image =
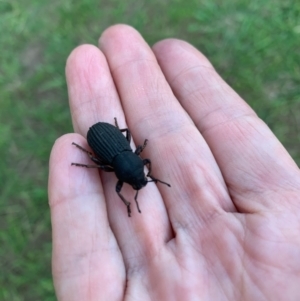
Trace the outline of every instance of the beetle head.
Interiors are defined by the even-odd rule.
[[[142,178],[144,179],[141,179],[134,181],[135,182],[130,185],[132,186],[134,190],[139,190],[147,185],[148,181],[146,177]]]

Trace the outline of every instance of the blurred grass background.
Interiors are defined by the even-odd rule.
[[[98,37],[105,28],[115,23],[127,23],[138,29],[150,44],[167,37],[175,37],[185,39],[200,49],[213,63],[218,71],[225,79],[257,112],[287,148],[299,166],[300,160],[300,66],[300,2],[291,0],[226,0],[173,0],[142,0],[138,1],[128,0],[84,0],[78,1],[0,0],[0,121],[0,218],[0,301],[37,300],[49,301],[56,300],[51,279],[51,230],[47,197],[47,181],[49,153],[56,138],[72,130],[67,98],[64,70],[66,58],[72,49],[82,43],[97,44]]]

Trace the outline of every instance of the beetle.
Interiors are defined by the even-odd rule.
[[[158,179],[151,175],[151,159],[143,159],[139,156],[146,146],[148,141],[146,138],[143,145],[138,145],[134,153],[130,145],[131,134],[128,128],[120,129],[115,117],[115,127],[111,124],[103,122],[99,122],[93,125],[89,130],[87,134],[87,142],[95,154],[95,156],[90,152],[74,142],[72,144],[84,152],[88,154],[89,158],[97,165],[92,165],[76,163],[70,163],[72,165],[89,168],[99,168],[104,171],[109,172],[115,172],[115,174],[118,179],[116,186],[116,191],[120,198],[127,207],[128,216],[131,216],[130,202],[127,201],[121,193],[123,183],[129,183],[136,192],[134,199],[139,213],[141,213],[137,199],[139,190],[147,185],[148,182],[159,182],[168,186],[171,187],[171,185]],[[148,172],[146,176],[144,172],[144,166],[148,166]],[[126,137],[122,134],[126,131]],[[147,180],[148,176],[151,180]]]

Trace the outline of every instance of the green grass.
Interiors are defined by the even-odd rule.
[[[4,301],[35,300],[51,301],[56,300],[51,280],[51,230],[47,194],[48,157],[53,143],[57,137],[72,130],[68,106],[64,70],[66,58],[72,49],[82,43],[96,43],[101,32],[108,26],[115,23],[127,23],[138,29],[150,44],[167,37],[175,37],[187,40],[203,51],[209,58],[223,77],[239,92],[268,124],[287,148],[296,161],[300,164],[300,66],[300,2],[279,0],[251,1],[241,0],[215,1],[211,0],[189,1],[184,0],[116,1],[102,1],[88,0],[74,1],[0,0],[0,44],[1,48],[0,63],[0,171],[0,269],[0,299]]]

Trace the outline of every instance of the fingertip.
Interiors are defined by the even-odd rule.
[[[76,71],[80,70],[91,63],[91,67],[92,66],[94,65],[92,64],[94,60],[99,60],[99,56],[103,55],[99,49],[99,48],[93,45],[89,44],[84,44],[79,46],[72,50],[72,51],[69,55],[66,62],[66,74],[67,76],[71,75]]]
[[[185,41],[178,39],[171,38],[162,40],[154,44],[152,48],[160,64],[172,62],[176,63],[177,62],[181,62],[187,64],[191,61],[191,57],[197,58],[199,64],[204,67],[208,67],[212,68],[213,67],[207,57],[191,44]]]
[[[171,49],[173,47],[177,47],[182,43],[186,43],[186,42],[179,39],[173,38],[166,38],[168,39],[164,39],[157,42],[152,46],[153,49],[157,51],[163,51]]]
[[[89,127],[93,124],[102,120],[104,116],[110,116],[107,111],[114,113],[114,109],[120,111],[119,99],[110,71],[106,58],[99,48],[93,45],[86,44],[77,47],[72,51],[67,60],[66,67],[66,74],[70,107],[74,130],[84,136],[86,135]]]
[[[50,206],[53,206],[63,200],[74,198],[78,195],[88,193],[92,191],[99,191],[100,187],[101,187],[98,174],[97,169],[90,169],[75,167],[72,163],[76,163],[91,164],[88,156],[71,144],[75,142],[85,148],[89,149],[85,138],[78,134],[66,134],[56,140],[53,146],[50,157],[49,166],[49,179],[48,183],[49,201]]]
[[[103,47],[107,40],[119,39],[119,38],[124,36],[130,38],[130,36],[135,35],[142,37],[138,31],[133,27],[129,25],[125,24],[117,24],[110,26],[103,31],[98,41],[100,49]]]
[[[156,62],[155,57],[150,47],[139,32],[134,28],[128,25],[119,24],[109,27],[104,31],[99,39],[99,47],[105,55],[112,71],[128,63],[133,64],[133,62],[138,61]]]
[[[85,138],[78,134],[74,133],[69,133],[71,134],[66,134],[56,139],[52,148],[50,156],[50,168],[53,167],[64,164],[65,166],[65,159],[68,158],[72,157],[73,151],[72,152],[73,147],[72,145],[75,141],[82,144],[83,146],[87,146],[88,148]]]

